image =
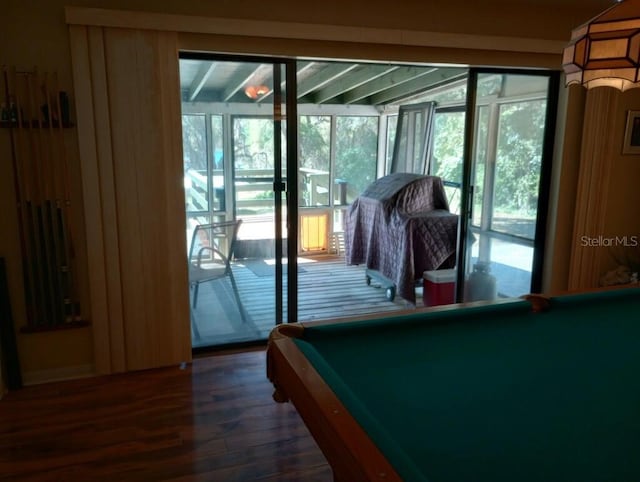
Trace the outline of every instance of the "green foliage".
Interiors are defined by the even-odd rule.
[[[336,120],[336,151],[335,170],[333,174],[334,179],[341,179],[348,182],[348,200],[351,200],[361,193],[376,177],[378,122],[377,117],[355,116],[338,116]],[[300,158],[300,167],[329,172],[330,168],[330,142],[331,116],[301,116],[299,126]]]
[[[272,191],[265,191],[263,192],[257,193],[253,198],[253,199],[260,200],[270,200],[275,199],[274,192]]]
[[[182,115],[183,154],[185,171],[190,168],[201,172],[206,170],[206,142],[205,115],[190,115]]]
[[[497,141],[494,203],[495,209],[524,216],[535,213],[537,205],[546,104],[544,100],[501,104],[498,136]],[[341,179],[348,183],[348,202],[353,201],[376,177],[378,138],[378,118],[371,116],[337,116],[335,167],[332,180]],[[266,117],[256,118],[237,117],[233,123],[235,169],[272,169],[274,164],[274,133],[272,120]],[[462,182],[464,130],[464,111],[436,114],[434,148],[431,172],[448,181]],[[300,116],[299,124],[300,167],[329,172],[331,157],[331,116]],[[182,115],[185,167],[205,171],[207,166],[205,115]],[[481,199],[486,160],[489,113],[488,107],[480,107],[477,125],[476,165],[475,180],[477,197]],[[216,163],[221,162],[222,142],[222,116],[212,116],[211,147]],[[286,151],[285,136],[283,131],[283,155]],[[496,89],[492,83],[487,83],[486,89]]]
[[[330,166],[330,134],[331,116],[300,116],[299,129],[300,167],[328,171]]]
[[[271,169],[274,165],[273,150],[274,152],[273,131],[273,121],[269,118],[236,118],[233,123],[234,135],[234,156],[236,169]],[[283,154],[285,149],[283,144]]]
[[[531,215],[536,212],[537,207],[546,106],[546,101],[541,100],[537,101],[522,102],[503,105],[500,110],[500,126],[498,138],[497,161],[494,204],[504,211],[518,212],[523,215]]]
[[[185,165],[185,169],[191,168],[201,172],[205,171],[207,167],[207,153],[206,122],[204,114],[182,114],[183,157]],[[211,115],[211,130],[210,147],[214,162],[214,169],[222,168],[222,152],[223,148],[222,115]]]
[[[354,116],[341,116],[337,118],[336,159],[336,168],[335,177],[348,182],[348,201],[351,201],[376,179],[378,119],[374,117]]]
[[[435,119],[434,133],[433,162],[431,169],[431,173],[448,181],[458,182],[462,182],[463,156],[464,134],[464,128],[465,116],[464,112],[452,112],[448,113],[436,114]]]
[[[494,192],[494,210],[505,213],[513,213],[525,217],[535,214],[537,207],[546,107],[546,100],[537,100],[500,105]],[[460,182],[462,179],[463,155],[464,112],[436,114],[436,118],[432,173],[448,181]],[[482,198],[486,163],[489,115],[489,109],[481,106],[477,122],[478,139],[475,151],[475,168],[474,179],[476,200],[480,203]]]

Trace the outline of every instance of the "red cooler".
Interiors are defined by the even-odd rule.
[[[425,306],[433,306],[450,304],[455,303],[455,293],[456,269],[442,269],[444,270],[425,271],[423,274],[423,300]]]

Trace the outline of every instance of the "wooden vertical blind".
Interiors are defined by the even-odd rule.
[[[85,206],[92,317],[94,321],[94,341],[97,372],[104,373],[142,369],[174,364],[191,359],[184,197],[182,185],[182,152],[177,37],[175,33],[72,25],[70,29],[74,78],[78,107],[78,127]]]
[[[571,248],[571,256],[568,289],[579,290],[598,286],[603,250],[595,250],[591,247],[583,246],[582,237],[596,238],[604,233],[611,175],[611,163],[617,152],[617,146],[614,142],[615,137],[601,133],[615,132],[616,116],[618,109],[618,93],[612,89],[590,89],[587,96],[584,119],[582,152],[579,172],[575,212],[573,244]]]

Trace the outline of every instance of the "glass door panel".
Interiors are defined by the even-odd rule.
[[[393,154],[390,171],[391,173],[404,172],[419,174],[426,174],[427,168],[426,163],[430,156],[428,150],[430,137],[433,130],[433,115],[435,108],[435,102],[428,102],[416,104],[400,105],[396,129]]]
[[[226,182],[224,157],[223,116],[219,115],[212,115],[208,118],[211,125],[210,129],[211,149],[212,175],[212,197],[214,210],[219,211],[226,211]]]
[[[206,140],[206,115],[184,114],[182,118],[183,146],[184,180],[186,208],[188,212],[209,212],[210,194],[208,173],[209,167]]]
[[[310,208],[330,205],[329,196],[331,191],[330,180],[331,152],[331,116],[325,115],[300,115],[299,120],[299,200],[299,207],[304,208]]]
[[[344,204],[349,204],[373,182],[376,177],[378,122],[378,117],[364,116],[338,116],[336,120],[336,145],[335,178],[346,184],[341,187],[345,190],[341,197]]]
[[[556,110],[548,108],[556,103],[555,74],[527,74],[496,71],[486,72],[478,71],[477,76],[471,76],[476,101],[468,110],[474,112],[472,141],[469,166],[468,209],[465,213],[467,237],[464,241],[463,259],[459,258],[459,264],[464,266],[463,276],[458,275],[458,281],[463,283],[463,289],[458,291],[465,301],[471,301],[519,296],[536,290],[541,274],[534,262],[534,253],[542,249],[544,236],[536,227],[542,225],[546,212],[546,200],[541,200],[539,194],[548,180],[544,174],[553,140],[547,116]]]
[[[434,124],[432,157],[430,163],[429,174],[442,178],[449,205],[450,212],[460,214],[461,189],[462,181],[465,114],[463,108],[453,110],[436,110]]]
[[[538,188],[540,180],[542,151],[544,138],[544,118],[546,110],[546,98],[528,101],[499,105],[499,127],[497,144],[493,209],[491,220],[491,229],[500,232],[533,240],[535,235],[535,224],[538,200]]]
[[[195,253],[207,248],[201,259],[194,253],[189,258],[192,273],[194,264],[204,259],[219,260],[209,248],[215,248],[220,231],[210,230],[205,239],[190,236],[198,225],[236,220],[241,222],[235,240],[233,256],[229,260],[227,275],[198,286],[191,285],[192,346],[196,348],[247,342],[266,339],[275,324],[286,320],[283,294],[287,284],[285,279],[286,251],[282,244],[286,237],[286,152],[285,87],[284,64],[267,60],[195,54],[181,54],[180,66],[182,96],[186,210],[188,222],[187,233],[189,245],[197,243]]]
[[[379,117],[369,115],[345,115],[341,113],[332,115],[301,115],[299,123],[299,181],[300,259],[300,272],[304,273],[297,292],[299,302],[298,321],[307,321],[340,315],[345,297],[344,291],[332,286],[333,281],[343,279],[341,274],[333,274],[334,265],[343,268],[345,219],[348,206],[376,177],[378,150]]]
[[[472,223],[475,228],[480,228],[482,223],[483,213],[485,175],[487,163],[487,146],[489,139],[488,135],[489,127],[489,106],[479,106],[477,110],[476,136],[474,136],[475,144],[474,168],[472,174],[473,197],[472,214]]]

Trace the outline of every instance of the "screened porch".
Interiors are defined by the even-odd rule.
[[[387,299],[384,290],[366,284],[365,265],[351,266],[344,264],[345,217],[351,204],[373,181],[392,172],[394,159],[402,150],[405,169],[443,179],[451,213],[459,214],[461,208],[468,72],[465,68],[335,62],[303,61],[296,62],[297,173],[289,176],[286,168],[288,112],[274,112],[274,97],[286,98],[286,81],[271,63],[222,58],[201,59],[185,57],[180,60],[185,198],[188,244],[196,225],[231,219],[242,219],[231,264],[242,307],[233,302],[232,286],[223,279],[202,287],[197,308],[191,308],[193,347],[241,342],[265,338],[276,322],[296,321],[287,319],[287,297],[283,296],[282,320],[277,320],[275,290],[288,290],[286,263],[295,254],[298,266],[297,290],[297,321],[325,319],[423,307],[420,280],[416,279],[416,305],[401,298]],[[513,80],[501,73],[483,76],[477,86],[474,186],[472,232],[474,239],[468,252],[469,263],[488,258],[497,274],[498,296],[515,296],[529,292],[536,223],[539,170],[547,86],[536,77]],[[297,253],[286,253],[291,215],[296,216]],[[286,210],[286,196],[292,196],[291,180],[296,179],[297,213]],[[276,253],[283,257],[284,268],[279,278],[275,268]],[[245,310],[246,317],[238,316],[238,309]]]

